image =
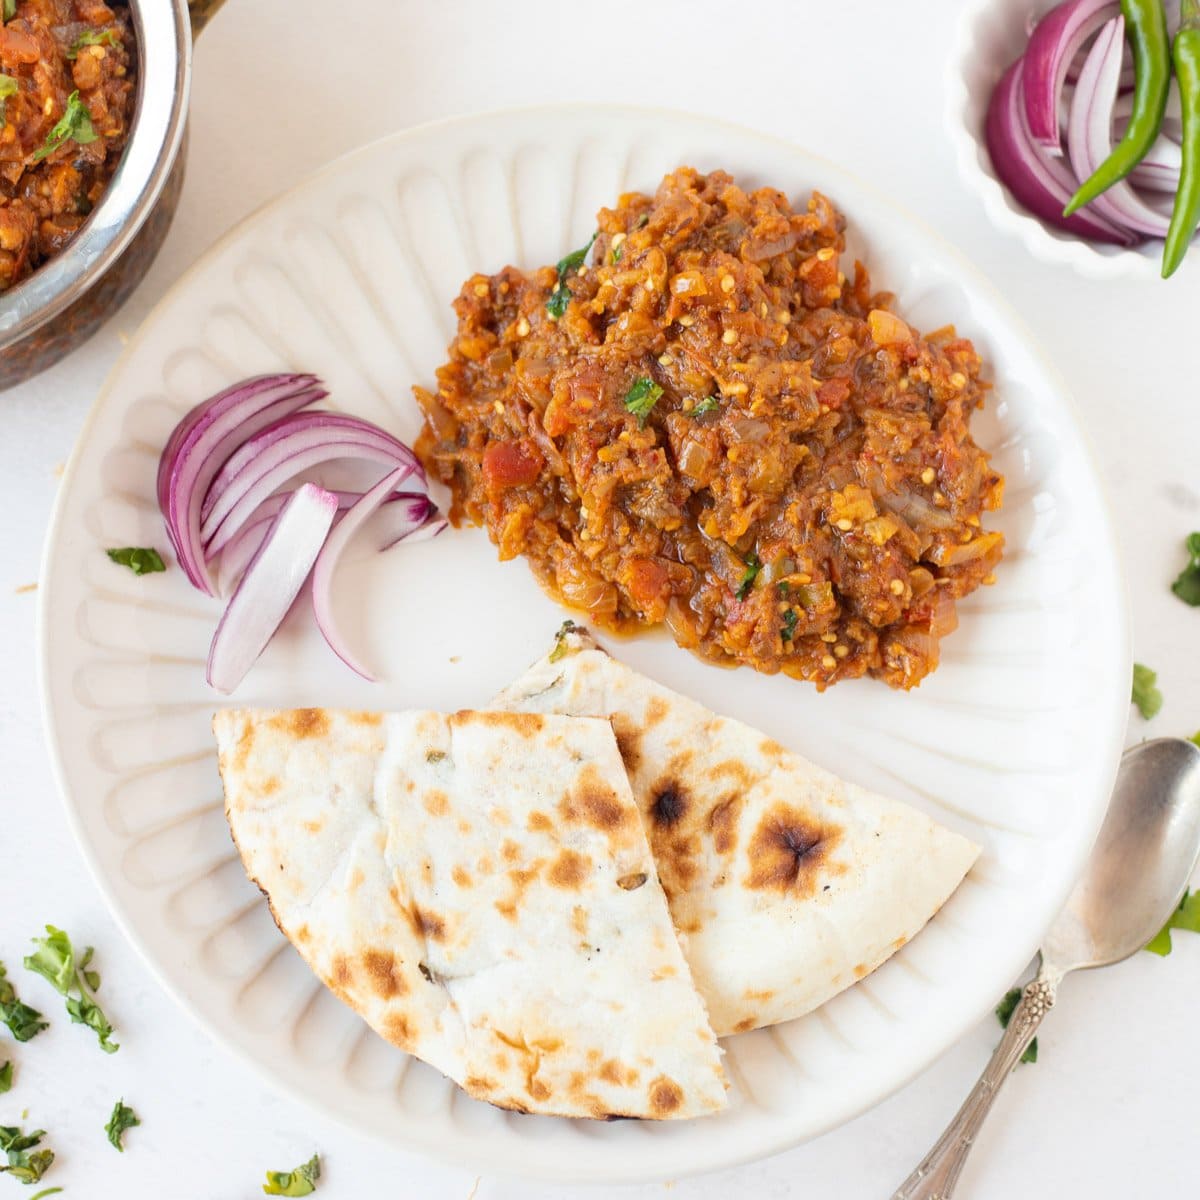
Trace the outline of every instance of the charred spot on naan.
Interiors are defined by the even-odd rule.
[[[465,889],[471,889],[474,885],[474,880],[470,873],[461,864],[457,864],[452,868],[451,877],[456,886]]]
[[[529,814],[527,820],[526,827],[529,832],[549,832],[553,830],[554,826],[553,822],[547,814],[539,811],[534,811]]]
[[[651,1114],[658,1118],[668,1117],[681,1107],[684,1097],[683,1089],[668,1076],[661,1075],[649,1084],[649,1102]]]
[[[412,1049],[416,1041],[416,1031],[408,1015],[402,1012],[390,1011],[383,1017],[381,1031],[387,1040],[407,1051]]]
[[[431,816],[441,817],[449,814],[451,806],[449,795],[440,789],[429,789],[422,798],[423,807]]]
[[[361,956],[365,986],[377,995],[386,1000],[407,994],[409,987],[403,973],[402,965],[391,950],[366,949]]]
[[[565,825],[585,824],[612,837],[627,829],[634,814],[627,806],[622,804],[620,798],[593,764],[588,763],[580,770],[578,780],[574,787],[559,803],[559,812]]]
[[[622,876],[617,879],[617,885],[622,889],[628,891],[636,890],[646,884],[649,875],[645,872],[636,872]]]
[[[832,854],[843,836],[841,826],[826,824],[803,812],[784,803],[776,803],[761,819],[746,850],[751,867],[744,883],[748,888],[766,891],[772,890],[799,897],[811,897],[822,879],[832,873],[841,873],[845,867],[832,861]]]
[[[734,792],[724,796],[709,810],[708,821],[709,831],[712,838],[714,850],[720,855],[727,856],[733,853],[737,844],[737,828],[744,803],[744,792]]]
[[[621,757],[627,772],[632,776],[637,772],[642,760],[641,742],[642,738],[641,731],[626,717],[614,715],[611,722]]]
[[[597,1073],[599,1079],[614,1086],[623,1087],[633,1087],[639,1082],[640,1074],[636,1068],[623,1064],[618,1060],[611,1058],[603,1062]]]
[[[268,726],[286,735],[299,740],[326,737],[330,730],[330,720],[328,712],[323,709],[309,708],[290,710],[276,714],[269,719]]]
[[[649,811],[653,830],[669,829],[676,825],[686,817],[691,806],[689,795],[682,783],[673,778],[663,778],[652,790],[652,799]]]
[[[550,865],[546,876],[548,884],[562,890],[580,891],[592,870],[592,859],[570,848],[564,848]]]
[[[507,919],[516,923],[518,911],[524,900],[525,893],[533,882],[537,879],[544,864],[544,859],[536,859],[526,868],[514,867],[507,872],[512,888],[510,895],[504,899],[495,901],[494,906],[498,912]]]

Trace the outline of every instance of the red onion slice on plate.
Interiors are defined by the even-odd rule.
[[[349,649],[334,616],[332,600],[332,580],[341,555],[357,531],[381,506],[393,490],[407,477],[408,471],[402,467],[391,472],[362,496],[359,500],[341,519],[326,540],[313,569],[312,596],[314,614],[318,625],[329,646],[344,663],[368,681],[375,681],[375,676]]]
[[[208,659],[207,678],[210,685],[225,694],[235,690],[277,630],[308,577],[326,541],[337,510],[337,497],[313,484],[303,484],[280,511],[259,550],[247,568],[222,617],[213,638]]]
[[[299,414],[276,423],[249,441],[230,459],[210,489],[200,524],[200,535],[210,555],[214,554],[252,517],[257,507],[282,485],[301,472],[330,461],[348,458],[376,462],[395,468],[401,467],[424,480],[424,472],[410,448],[368,423],[333,413]]]
[[[1009,68],[992,94],[986,120],[986,142],[996,173],[1021,204],[1048,224],[1096,241],[1131,246],[1139,240],[1130,232],[1088,212],[1080,211],[1065,219],[1061,211],[1078,185],[1064,163],[1035,142],[1029,132],[1021,96],[1023,62],[1019,60]]]
[[[1024,56],[1023,106],[1031,140],[1052,155],[1061,155],[1059,103],[1070,67],[1079,50],[1102,25],[1120,13],[1120,5],[1112,0],[1069,0],[1054,9],[1039,21],[1030,38]]]
[[[1124,47],[1124,18],[1118,15],[1101,30],[1086,57],[1071,104],[1067,135],[1067,141],[1071,165],[1080,180],[1088,180],[1112,151],[1112,125]],[[1164,238],[1169,227],[1169,218],[1146,204],[1125,181],[1120,181],[1092,200],[1086,210],[1143,235]]]
[[[227,458],[241,442],[279,419],[323,398],[327,394],[312,375],[262,376],[226,390],[193,410],[176,426],[160,459],[157,483],[158,498],[170,539],[187,577],[199,590],[212,595],[212,581],[203,555],[200,538],[200,515],[205,493]]]

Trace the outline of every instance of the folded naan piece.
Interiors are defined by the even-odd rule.
[[[806,1014],[873,970],[920,930],[957,887],[978,855],[978,847],[909,807],[841,780],[738,721],[722,717],[632,671],[599,648],[586,631],[567,624],[552,651],[493,701],[495,709],[610,717],[687,959],[718,1037],[773,1024]]]
[[[266,894],[277,923],[325,984],[384,1037],[437,1068],[478,1098],[509,1109],[565,1116],[682,1118],[714,1113],[727,1105],[720,1052],[683,958],[609,722],[530,714],[228,710],[214,717],[229,824],[249,875]]]

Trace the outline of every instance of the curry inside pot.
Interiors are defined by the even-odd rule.
[[[1001,504],[1003,481],[970,435],[969,420],[988,392],[975,348],[948,327],[922,337],[891,309],[890,295],[873,293],[865,266],[842,262],[844,218],[817,192],[797,212],[777,189],[744,191],[727,174],[682,168],[665,177],[654,196],[632,193],[598,215],[598,233],[586,251],[528,275],[514,268],[469,278],[455,304],[459,327],[434,391],[415,389],[426,420],[417,448],[432,473],[453,490],[452,521],[483,524],[505,559],[524,554],[545,589],[601,626],[620,631],[665,622],[681,645],[712,661],[786,673],[818,685],[871,673],[898,688],[912,687],[937,666],[939,639],[956,626],[955,602],[991,579],[1004,547],[1002,534],[984,529],[981,517]]]
[[[108,185],[125,145],[133,115],[136,79],[135,42],[127,6],[83,0],[4,0],[0,42],[0,100],[4,119],[0,131],[0,291],[18,283],[64,247],[79,230]]]

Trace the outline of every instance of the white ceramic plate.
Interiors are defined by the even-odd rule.
[[[585,1181],[645,1180],[710,1169],[777,1151],[847,1120],[912,1078],[992,1006],[1028,960],[1076,875],[1104,811],[1127,713],[1129,668],[1122,586],[1100,487],[1061,383],[1013,313],[956,252],[860,182],[791,146],[739,129],[676,114],[576,106],[480,117],[405,132],[346,157],[249,219],[209,252],[158,306],[113,373],[82,434],[62,490],[43,569],[41,647],[47,720],[63,791],[81,844],[120,921],[169,989],[213,1036],[239,1051],[289,1094],[393,1143],[485,1169]],[[204,684],[204,656],[221,607],[190,589],[180,570],[141,579],[107,561],[105,546],[167,544],[154,502],[156,457],[172,424],[196,401],[240,377],[283,368],[312,370],[327,379],[337,404],[412,437],[419,423],[409,386],[432,379],[454,325],[449,303],[471,270],[551,262],[589,237],[596,210],[630,188],[648,189],[678,163],[733,170],[744,184],[774,184],[802,202],[812,186],[831,194],[848,215],[853,247],[924,329],[953,322],[974,339],[995,373],[995,400],[977,420],[977,435],[1009,478],[1007,507],[997,521],[1010,541],[998,583],[968,599],[936,675],[908,696],[869,680],[843,684],[822,695],[795,681],[707,667],[659,635],[629,640],[617,652],[647,674],[761,729],[850,778],[906,799],[984,844],[980,863],[936,921],[882,969],[806,1019],[727,1042],[733,1104],[726,1115],[691,1123],[573,1122],[513,1115],[469,1100],[435,1072],[384,1043],[320,986],[277,931],[257,890],[245,879],[226,830],[208,720],[219,699]],[[481,531],[463,531],[379,557],[366,545],[341,570],[336,600],[355,642],[387,681],[367,685],[334,660],[301,605],[233,699],[239,704],[457,708],[479,705],[541,653],[564,615],[535,585],[524,562],[501,564]]]

